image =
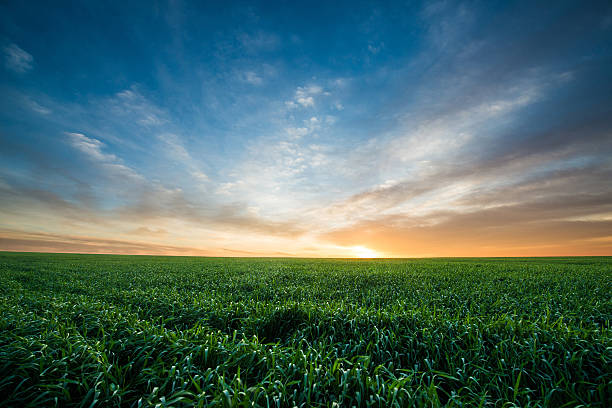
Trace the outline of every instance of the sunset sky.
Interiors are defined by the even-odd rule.
[[[612,5],[609,1],[437,2],[212,2],[162,1],[124,2],[2,1],[0,13],[0,250],[105,253],[239,256],[309,256],[360,257],[612,255]]]

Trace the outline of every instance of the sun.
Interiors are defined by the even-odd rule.
[[[355,247],[351,247],[351,249],[356,257],[361,258],[376,258],[380,257],[380,254],[379,254],[375,251],[369,248],[362,246],[353,246]]]

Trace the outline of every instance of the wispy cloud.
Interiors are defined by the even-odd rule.
[[[241,80],[248,83],[252,85],[261,85],[263,82],[263,78],[259,75],[253,71],[247,71],[242,73],[240,77]]]
[[[25,73],[29,71],[33,68],[33,64],[34,60],[33,56],[26,51],[19,47],[17,44],[12,43],[3,47],[4,56],[5,62],[5,67],[10,70],[17,73],[21,74]]]
[[[108,175],[122,179],[135,180],[142,181],[143,177],[131,168],[127,166],[114,154],[103,152],[104,144],[100,141],[80,133],[66,132],[69,141],[72,146],[83,154],[95,164],[101,166]]]
[[[69,138],[71,145],[75,148],[83,153],[87,156],[95,161],[104,162],[113,162],[117,160],[117,157],[113,154],[107,154],[102,152],[103,143],[96,139],[87,137],[83,134],[79,133],[67,132],[66,134]]]
[[[167,118],[162,110],[150,101],[140,92],[136,86],[134,86],[117,93],[109,102],[110,108],[116,116],[120,116],[134,120],[141,125],[146,126],[158,126],[167,122]]]
[[[271,51],[280,46],[281,42],[280,38],[276,34],[259,30],[251,33],[242,33],[237,36],[238,40],[247,52],[254,53],[261,51]]]
[[[370,53],[374,55],[378,54],[383,48],[384,47],[384,43],[374,44],[375,43],[371,43],[369,44],[368,44],[367,48]]]
[[[28,107],[35,112],[36,112],[42,115],[48,115],[52,113],[52,110],[42,105],[36,101],[29,97],[24,97],[25,102]]]
[[[191,176],[199,182],[205,182],[209,181],[208,176],[202,171],[200,163],[192,157],[185,147],[185,146],[178,135],[171,133],[165,133],[158,135],[158,139],[164,144],[164,150],[169,159],[186,168]]]

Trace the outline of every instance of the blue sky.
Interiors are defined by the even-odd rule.
[[[612,254],[612,8],[608,2],[279,2],[74,2],[3,2],[0,6],[0,44],[3,60],[0,82],[0,249],[57,251],[223,255],[375,256]]]

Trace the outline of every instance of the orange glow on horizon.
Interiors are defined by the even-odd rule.
[[[379,253],[371,249],[364,246],[355,246],[351,248],[354,253],[356,258],[377,258],[381,257]]]
[[[161,234],[142,232],[110,235],[107,231],[77,235],[30,232],[0,228],[0,251],[76,253],[98,253],[136,255],[164,255],[230,257],[289,257],[312,258],[362,258],[486,257],[573,256],[612,256],[612,237],[603,225],[598,230],[591,225],[560,223],[545,223],[521,225],[509,225],[499,229],[485,228],[472,222],[461,224],[455,222],[422,227],[395,227],[382,223],[369,223],[327,233],[276,236],[271,234],[241,233],[228,231],[209,236],[178,226],[163,226],[167,233]]]

